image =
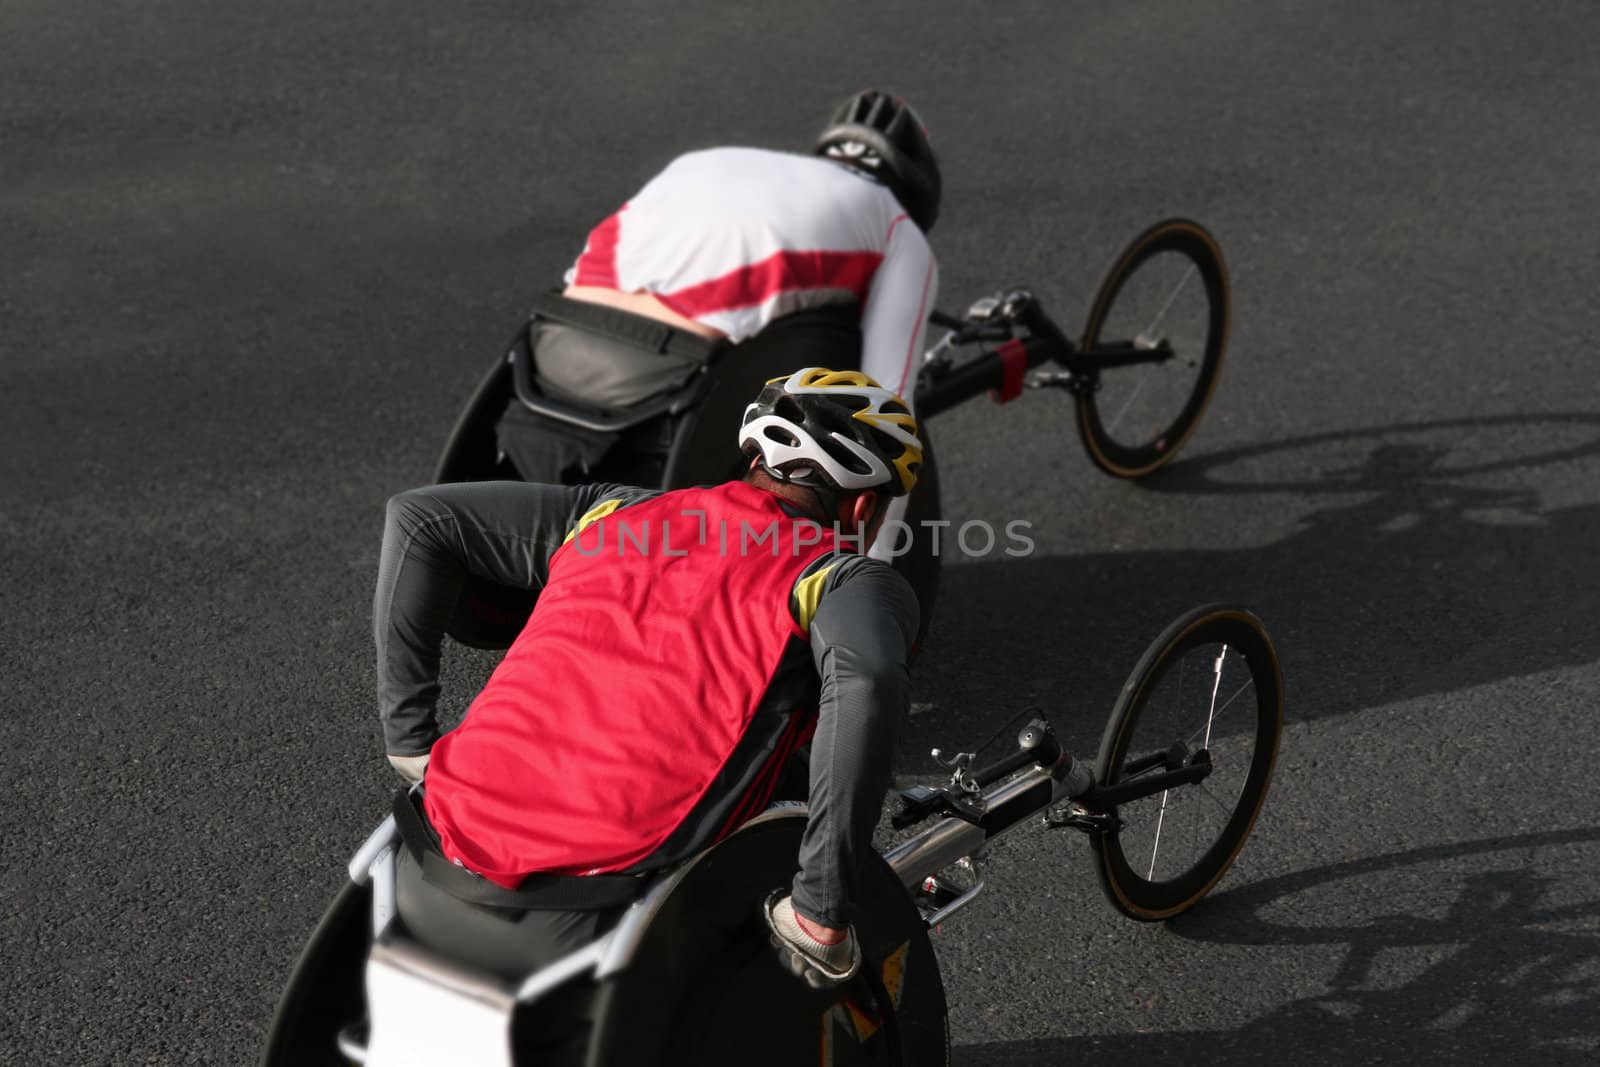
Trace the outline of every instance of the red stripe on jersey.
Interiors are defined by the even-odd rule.
[[[576,263],[573,284],[614,289],[619,288],[616,267],[617,245],[620,237],[621,213],[626,210],[625,206],[603,221],[591,231],[585,249]]]
[[[883,259],[880,252],[780,251],[756,263],[735,269],[719,277],[669,293],[654,294],[674,310],[690,318],[759,304],[784,292],[820,289],[844,290],[853,293],[860,303],[865,304],[872,279]]]

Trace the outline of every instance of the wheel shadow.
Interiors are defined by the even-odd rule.
[[[955,1063],[1041,1067],[1083,1062],[1111,1065],[1168,1061],[1200,1066],[1282,1062],[1291,1046],[1295,1063],[1341,1067],[1353,1063],[1484,1063],[1593,1064],[1600,1049],[1600,885],[1547,874],[1570,863],[1573,852],[1600,844],[1600,829],[1591,827],[1426,847],[1297,872],[1213,896],[1205,909],[1168,923],[1169,932],[1191,940],[1294,950],[1312,946],[1336,953],[1336,968],[1321,994],[1292,1001],[1235,1030],[1150,1033],[990,1043],[960,1048]],[[1399,910],[1418,894],[1428,895],[1427,907]]]
[[[1322,434],[1215,453],[1176,463],[1140,487],[1164,498],[1259,495],[1263,506],[1294,519],[1290,534],[1261,547],[1097,553],[947,564],[931,652],[917,668],[918,692],[938,694],[937,714],[913,718],[906,752],[916,751],[941,727],[964,734],[1002,725],[997,718],[1031,702],[1095,722],[1075,724],[1080,739],[1101,717],[1143,646],[1169,619],[1197,603],[1224,600],[1248,606],[1264,619],[1284,662],[1290,719],[1312,719],[1600,659],[1600,503],[1543,504],[1530,475],[1559,493],[1593,483],[1600,450],[1600,414],[1560,414],[1441,421]],[[1030,633],[1029,620],[1049,620]]]

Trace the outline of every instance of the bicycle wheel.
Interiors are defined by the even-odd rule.
[[[1165,341],[1173,355],[1164,360],[1098,368],[1094,386],[1077,396],[1078,432],[1093,462],[1106,473],[1123,478],[1141,477],[1164,465],[1182,448],[1209,403],[1226,349],[1230,300],[1226,271],[1216,242],[1204,228],[1191,221],[1176,219],[1159,223],[1142,233],[1119,257],[1103,281],[1087,318],[1082,340],[1083,351],[1129,345],[1136,350],[1157,351]]]
[[[1143,654],[1121,693],[1105,729],[1095,767],[1097,788],[1107,788],[1209,760],[1210,772],[1197,783],[1179,785],[1113,806],[1114,829],[1093,836],[1099,878],[1110,902],[1127,916],[1144,921],[1164,920],[1189,908],[1213,887],[1236,858],[1260,811],[1272,775],[1282,723],[1282,677],[1275,649],[1258,619],[1246,610],[1214,604],[1192,610],[1173,622]]]

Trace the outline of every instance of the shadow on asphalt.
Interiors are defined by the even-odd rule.
[[[1324,993],[1288,1003],[1241,1028],[989,1043],[957,1049],[957,1064],[1033,1067],[1091,1063],[1104,1067],[1165,1062],[1204,1066],[1293,1061],[1298,1064],[1535,1062],[1554,1065],[1592,1064],[1600,1041],[1600,886],[1552,877],[1532,868],[1535,863],[1560,864],[1578,850],[1600,844],[1600,828],[1589,827],[1426,847],[1297,872],[1214,895],[1204,907],[1167,925],[1179,937],[1208,942],[1264,946],[1333,948],[1343,955]],[[1308,925],[1302,917],[1339,915],[1336,925]],[[1417,892],[1438,896],[1423,909],[1414,908]]]
[[[1186,458],[1142,485],[1138,491],[1185,496],[1264,494],[1282,498],[1284,509],[1299,509],[1293,532],[1274,543],[1243,549],[1106,552],[945,566],[933,652],[917,668],[918,691],[939,695],[938,710],[913,722],[902,753],[925,750],[924,741],[969,741],[1000,725],[1006,710],[1036,703],[1074,720],[1079,740],[1098,725],[1142,648],[1167,621],[1194,604],[1222,600],[1247,605],[1264,620],[1284,660],[1289,721],[1310,720],[1600,659],[1600,592],[1593,578],[1600,555],[1600,502],[1542,508],[1534,483],[1593,495],[1594,460],[1600,456],[1600,414],[1559,414],[1452,420],[1317,435]],[[953,636],[958,618],[964,631],[997,635],[968,645]],[[1049,619],[1049,632],[1029,628]]]

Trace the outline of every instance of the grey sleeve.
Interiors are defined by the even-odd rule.
[[[858,556],[837,562],[828,575],[810,627],[810,645],[822,686],[810,763],[809,819],[800,854],[800,872],[794,883],[794,905],[810,919],[835,928],[848,924],[890,776],[898,728],[910,708],[908,654],[917,632],[919,609],[910,584],[887,564]]]
[[[446,630],[467,579],[475,577],[537,592],[548,579],[550,559],[587,511],[608,500],[621,500],[624,506],[659,495],[658,491],[608,484],[569,487],[505,481],[440,485],[401,493],[388,502],[374,606],[374,633],[377,657],[377,694],[387,753],[406,757],[427,752],[438,735],[436,713],[441,646]]]
[[[846,556],[831,565],[822,561],[829,569],[810,629],[810,641],[815,664],[825,680],[824,666],[827,653],[838,646],[849,646],[862,668],[873,672],[904,669],[919,625],[920,613],[915,593],[905,578],[886,563],[861,556]]]

